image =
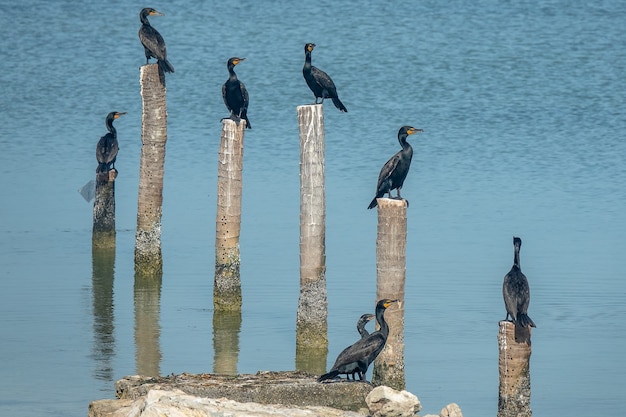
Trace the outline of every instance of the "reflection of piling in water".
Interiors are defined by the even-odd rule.
[[[162,272],[161,236],[162,196],[164,170],[165,148],[167,137],[167,120],[165,80],[157,64],[143,65],[140,70],[140,77],[142,104],[142,131],[141,138],[142,142],[139,179],[137,224],[135,248],[135,270],[140,273],[149,275]]]
[[[136,371],[138,375],[151,376],[158,376],[160,372],[160,365],[161,355],[159,339],[160,339],[160,327],[159,323],[160,309],[160,297],[162,278],[162,274],[156,274],[150,277],[136,275],[134,285],[135,340],[136,356]]]
[[[531,417],[530,396],[531,392],[529,364],[531,353],[530,336],[526,342],[520,343],[516,342],[514,323],[507,321],[500,321],[498,337],[499,353],[499,380],[498,417]]]
[[[325,275],[325,145],[323,105],[306,105],[297,107],[300,143],[300,292],[297,315],[296,330],[297,364],[299,353],[318,349],[324,351],[324,359],[328,348],[327,327],[327,297]],[[325,362],[321,369],[325,369]]]
[[[115,247],[101,248],[93,244],[92,249],[92,265],[93,321],[94,345],[92,349],[94,362],[96,366],[95,375],[97,379],[109,382],[113,381],[113,366],[112,361],[115,354],[113,290],[114,282]]]
[[[216,240],[215,247],[216,253],[214,287],[214,310],[240,310],[242,305],[240,273],[240,250],[239,243],[241,220],[242,179],[245,119],[237,125],[233,120],[223,118],[218,164],[218,180],[216,226]]]
[[[215,310],[213,316],[213,337],[214,357],[213,372],[217,374],[237,375],[237,368],[239,349],[239,336],[242,320],[241,309],[232,311],[222,310],[223,311]]]
[[[102,248],[115,247],[115,240],[116,236],[115,225],[115,179],[117,175],[117,171],[113,169],[106,172],[96,174],[96,188],[93,213],[92,246]]]
[[[400,302],[391,305],[384,314],[390,329],[386,346],[375,361],[373,370],[372,381],[373,385],[386,385],[398,390],[404,390],[406,384],[404,362],[404,302],[406,267],[407,205],[406,200],[400,200],[382,198],[378,200],[378,218],[376,252],[377,268],[377,300],[385,298],[396,299]]]

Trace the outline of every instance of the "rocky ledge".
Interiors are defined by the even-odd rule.
[[[400,392],[384,386],[375,388],[367,382],[334,381],[329,383],[318,383],[315,376],[300,372],[268,372],[263,371],[253,374],[230,376],[208,374],[186,374],[155,377],[128,376],[115,383],[117,400],[94,400],[89,406],[89,417],[153,417],[166,415],[173,416],[218,416],[241,417],[247,416],[300,417],[361,417],[365,416],[380,417],[412,417],[422,408],[417,396],[405,391]],[[448,410],[449,406],[442,410],[442,417],[462,417],[459,410]]]

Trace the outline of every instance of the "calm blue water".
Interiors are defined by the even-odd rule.
[[[167,1],[149,4],[167,15],[151,20],[165,37],[175,73],[167,76],[169,119],[162,231],[164,270],[161,294],[134,288],[133,250],[136,221],[141,113],[138,69],[145,61],[137,36],[139,10],[147,4],[135,2],[0,1],[0,147],[0,211],[0,357],[0,416],[85,416],[91,399],[114,398],[113,381],[144,370],[165,374],[214,371],[212,308],[216,167],[221,117],[227,115],[219,92],[227,76],[225,61],[233,55],[249,58],[237,68],[251,95],[249,115],[254,129],[246,134],[242,239],[243,306],[237,372],[295,368],[295,320],[299,287],[298,227],[299,192],[296,105],[313,102],[301,74],[304,42],[317,43],[312,62],[332,75],[349,114],[326,106],[327,231],[327,273],[329,304],[329,362],[355,338],[354,321],[374,306],[376,213],[366,210],[381,165],[397,150],[396,132],[403,123],[426,129],[414,142],[414,163],[402,193],[409,201],[405,335],[407,388],[421,399],[425,413],[436,413],[449,402],[458,402],[466,416],[494,416],[497,409],[497,322],[506,316],[501,295],[502,278],[512,264],[512,235],[523,237],[522,266],[531,284],[530,315],[537,324],[531,361],[532,405],[535,416],[623,415],[626,366],[626,284],[623,278],[626,187],[626,83],[626,8],[622,1],[570,2],[423,1],[412,5],[373,1],[311,1],[304,8],[273,0],[240,3]],[[102,264],[92,264],[91,237],[92,208],[76,191],[95,174],[94,144],[105,131],[103,118],[112,109],[129,113],[116,122],[121,147],[117,165],[117,252]]]

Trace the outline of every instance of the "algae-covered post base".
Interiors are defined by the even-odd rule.
[[[375,361],[373,369],[372,381],[373,385],[385,385],[398,390],[404,390],[406,385],[404,358],[404,302],[406,271],[407,206],[406,200],[378,198],[378,218],[376,252],[377,274],[377,286],[376,301],[384,298],[397,299],[399,303],[394,303],[385,311],[385,318],[390,328],[386,346]]]
[[[104,248],[115,247],[116,241],[115,218],[115,179],[118,172],[114,169],[105,173],[100,173],[96,174],[96,188],[93,212],[92,246],[96,248]]]
[[[164,78],[157,64],[150,64],[140,67],[140,77],[142,104],[142,130],[141,137],[142,143],[140,163],[136,241],[135,246],[135,274],[149,276],[162,273],[161,238],[161,226],[165,147],[167,139],[167,126],[166,93]]]
[[[297,353],[314,350],[327,351],[328,347],[327,324],[327,294],[325,276],[325,139],[322,105],[297,106],[300,144],[300,290],[296,326],[296,339]],[[297,359],[295,363],[308,363]]]
[[[515,326],[512,322],[506,321],[499,321],[498,343],[499,349],[499,387],[498,410],[497,417],[532,417],[532,411],[530,405],[531,386],[530,385],[530,368],[529,364],[531,353],[531,349],[530,338],[527,343],[517,343],[515,337]]]
[[[218,174],[216,224],[214,293],[213,298],[215,311],[233,311],[240,310],[242,306],[240,271],[240,249],[239,244],[241,224],[242,179],[244,144],[245,120],[241,120],[239,124],[230,119],[223,119],[218,160]]]

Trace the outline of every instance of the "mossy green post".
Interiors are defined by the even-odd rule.
[[[378,219],[376,249],[377,281],[376,301],[384,298],[397,299],[399,303],[394,303],[385,311],[385,318],[389,326],[389,335],[385,347],[374,363],[372,381],[373,385],[385,385],[398,390],[404,390],[406,385],[404,358],[404,303],[406,272],[407,207],[406,200],[378,198]]]
[[[325,141],[323,105],[305,105],[297,107],[300,143],[300,292],[297,315],[296,330],[296,365],[298,369],[320,374],[325,372],[326,358],[328,348],[327,323],[327,295],[325,273],[326,269],[325,260]],[[307,366],[309,369],[301,369],[297,366]]]
[[[215,311],[236,311],[241,309],[242,305],[240,270],[240,248],[239,244],[241,225],[242,179],[245,123],[243,119],[239,124],[229,119],[223,119],[220,146],[218,161],[218,177],[216,223],[215,259],[214,292],[213,299]]]
[[[140,79],[142,103],[142,130],[141,137],[142,143],[140,163],[137,223],[135,250],[135,273],[143,276],[161,275],[162,271],[161,234],[162,200],[164,170],[165,148],[167,137],[167,119],[165,79],[157,64],[151,64],[140,67]]]

